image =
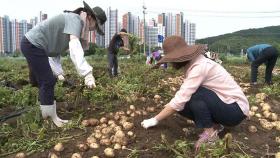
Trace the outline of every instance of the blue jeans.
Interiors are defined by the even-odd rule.
[[[231,104],[227,104],[225,103],[212,91],[203,87],[199,87],[197,91],[193,94],[189,102],[186,103],[184,108],[183,110],[179,112],[179,114],[192,120],[193,120],[198,128],[209,128],[213,126],[215,124],[221,124],[227,126],[233,126],[237,125],[243,120],[246,118],[246,114],[245,116],[242,111],[236,102]]]
[[[30,72],[30,79],[32,83],[37,82],[38,83],[39,93],[39,98],[42,105],[52,105],[54,102],[54,87],[56,83],[56,79],[51,69],[46,52],[42,49],[38,48],[29,42],[27,38],[25,37],[24,37],[21,42],[21,50],[23,54],[27,60]]]

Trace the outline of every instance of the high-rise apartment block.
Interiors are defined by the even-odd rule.
[[[4,34],[3,30],[3,26],[2,28],[3,24],[3,19],[4,18],[0,17],[0,55],[3,55],[4,53],[3,37],[3,32]]]
[[[0,43],[3,45],[4,49],[4,53],[9,54],[12,52],[11,39],[12,38],[11,33],[11,23],[9,17],[5,15],[2,19],[3,19],[2,23],[3,21],[1,28],[2,26],[3,32],[3,43]]]
[[[122,17],[122,28],[126,29],[128,33],[132,34],[136,36],[139,36],[140,34],[140,21],[139,16],[134,16],[136,15],[131,14],[131,12],[129,12],[125,14]]]
[[[111,10],[110,6],[107,10],[106,14],[107,18],[107,21],[105,23],[105,47],[108,47],[110,42],[110,41],[115,34],[116,33],[118,32],[118,12],[117,8],[116,10]]]
[[[24,37],[25,33],[33,27],[33,25],[25,20],[19,21],[15,19],[14,20],[10,20],[9,16],[3,16],[5,17],[0,17],[0,54],[5,55],[11,55],[15,52],[19,52],[20,50],[20,42],[23,37]]]
[[[161,48],[164,39],[169,36],[175,35],[183,37],[187,43],[187,44],[191,45],[195,44],[196,36],[196,24],[190,22],[184,18],[184,13],[181,12],[176,14],[172,13],[162,13],[158,15],[157,19],[145,19],[146,22],[144,26],[144,20],[140,19],[138,15],[134,15],[130,12],[128,12],[123,15],[121,20],[118,19],[118,10],[112,10],[110,6],[106,12],[107,17],[107,21],[103,27],[105,34],[104,36],[99,35],[96,31],[91,31],[89,34],[89,43],[95,43],[99,46],[104,48],[108,47],[111,40],[114,35],[119,32],[121,28],[125,28],[127,32],[136,36],[141,40],[139,44],[143,44],[145,39],[145,44],[149,47],[155,47],[160,46]],[[39,17],[40,18],[35,17],[28,22],[25,20],[19,21],[15,19],[11,21],[8,16],[0,17],[0,54],[5,54],[12,55],[13,52],[20,51],[20,40],[24,37],[25,33],[40,22],[47,19],[49,16],[41,11]],[[124,43],[128,44],[127,39]]]
[[[196,36],[196,27],[195,23],[192,23],[186,20],[184,24],[185,36],[185,38],[184,36],[185,40],[188,45],[193,45],[195,44]]]
[[[187,43],[191,45],[194,44],[195,44],[196,34],[196,26],[194,23],[190,23],[190,22],[186,20],[184,22],[184,15],[181,11],[181,13],[174,15],[171,13],[166,13],[168,14],[163,13],[158,15],[158,24],[163,24],[161,25],[165,26],[165,37],[172,36],[170,35],[175,35],[183,37]]]

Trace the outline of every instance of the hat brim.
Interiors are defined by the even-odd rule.
[[[170,63],[174,62],[174,63],[178,62],[182,62],[189,61],[195,58],[199,55],[205,52],[205,46],[203,45],[192,45],[194,46],[190,46],[184,47],[180,49],[174,50],[173,52],[169,52],[164,55],[161,60],[158,61],[157,65],[159,65],[165,63]],[[187,55],[183,54],[188,52]],[[179,55],[176,56],[176,54],[177,54]],[[185,52],[183,53],[181,52]],[[174,55],[175,54],[175,57]]]
[[[104,31],[102,30],[102,26],[100,21],[97,17],[95,12],[94,11],[87,3],[83,1],[84,7],[86,10],[90,11],[92,15],[93,15],[96,20],[97,23],[96,28],[97,32],[101,35],[104,35]]]
[[[105,34],[102,28],[103,28],[103,27],[97,18],[97,25],[96,29],[99,34],[101,35],[105,35]]]

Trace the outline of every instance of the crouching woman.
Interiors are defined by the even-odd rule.
[[[155,126],[161,121],[173,114],[177,112],[181,115],[194,121],[197,128],[203,128],[203,132],[196,143],[194,148],[198,149],[202,143],[212,141],[218,138],[218,134],[221,130],[223,126],[235,126],[239,124],[248,116],[249,110],[249,102],[239,86],[225,69],[219,64],[201,55],[205,52],[205,45],[200,45],[188,46],[182,38],[178,36],[171,36],[164,41],[163,48],[165,56],[157,64],[169,63],[176,69],[184,68],[185,78],[180,88],[176,93],[174,97],[159,114],[152,118],[142,121],[141,125],[146,129],[150,127]]]

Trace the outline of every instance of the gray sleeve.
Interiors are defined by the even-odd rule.
[[[79,15],[71,13],[67,14],[65,14],[65,24],[64,31],[62,31],[66,34],[74,35],[79,38],[80,38],[81,34],[81,32],[83,25],[81,20],[79,16]]]

